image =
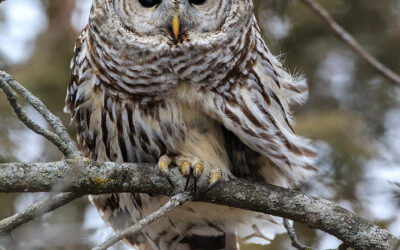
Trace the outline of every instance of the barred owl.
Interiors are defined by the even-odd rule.
[[[168,180],[170,166],[174,165],[180,168],[182,178],[187,178],[194,188],[197,180],[208,180],[210,189],[215,184],[231,178],[241,178],[256,182],[265,182],[286,187],[291,187],[317,170],[313,166],[314,153],[308,140],[295,135],[289,104],[304,102],[308,95],[308,88],[305,81],[291,76],[271,53],[263,41],[253,10],[252,0],[93,0],[89,22],[77,39],[74,57],[71,64],[71,79],[67,92],[65,111],[71,114],[76,124],[79,145],[86,156],[97,161],[156,163]],[[240,237],[246,242],[267,243],[276,232],[281,232],[280,219],[267,215],[223,206],[194,202],[189,202],[173,211],[141,232],[127,237],[124,242],[142,249],[232,249],[237,247],[236,239]],[[169,199],[163,196],[134,193],[124,193],[93,196],[89,198],[99,211],[104,220],[117,230],[129,226],[158,208]]]

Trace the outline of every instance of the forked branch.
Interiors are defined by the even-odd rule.
[[[73,142],[59,118],[50,112],[44,104],[35,96],[4,71],[0,71],[0,87],[6,95],[11,106],[18,117],[27,127],[36,133],[43,136],[57,146],[64,155],[69,158],[73,158],[81,155],[74,142]],[[19,94],[40,113],[53,129],[55,133],[43,128],[29,118],[18,102],[17,97],[13,90],[14,90]]]

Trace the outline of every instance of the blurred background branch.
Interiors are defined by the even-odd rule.
[[[314,0],[300,0],[316,13],[320,17],[326,22],[333,33],[354,51],[358,55],[371,65],[375,69],[381,74],[400,87],[400,75],[399,75],[387,67],[378,60],[373,56],[354,39],[352,35],[349,33],[334,20],[327,10],[326,10]]]

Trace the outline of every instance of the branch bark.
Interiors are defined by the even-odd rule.
[[[305,194],[301,192],[266,184],[256,184],[241,180],[233,180],[217,184],[212,190],[205,194],[199,194],[194,197],[196,201],[202,201],[260,212],[282,217],[303,223],[311,228],[320,229],[340,239],[349,246],[358,249],[393,249],[399,240],[385,230],[380,228],[368,220],[359,217],[332,202]],[[151,164],[113,163],[109,162],[105,163],[92,162],[81,158],[57,162],[27,164],[23,163],[16,163],[0,164],[0,192],[48,192],[61,181],[69,180],[69,185],[65,191],[81,194],[97,194],[119,192],[133,192],[172,195],[184,191],[185,181],[177,168],[171,169],[171,179],[176,184],[174,190],[156,166]]]

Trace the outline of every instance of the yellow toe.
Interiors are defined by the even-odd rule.
[[[195,165],[193,171],[193,176],[196,178],[200,177],[204,169],[204,167],[202,163],[198,163],[196,164]]]
[[[222,176],[220,171],[218,171],[210,173],[209,183],[211,184],[215,184],[217,182],[221,180]]]
[[[183,175],[186,176],[190,174],[191,165],[190,164],[188,161],[183,161],[180,166],[180,169]]]

